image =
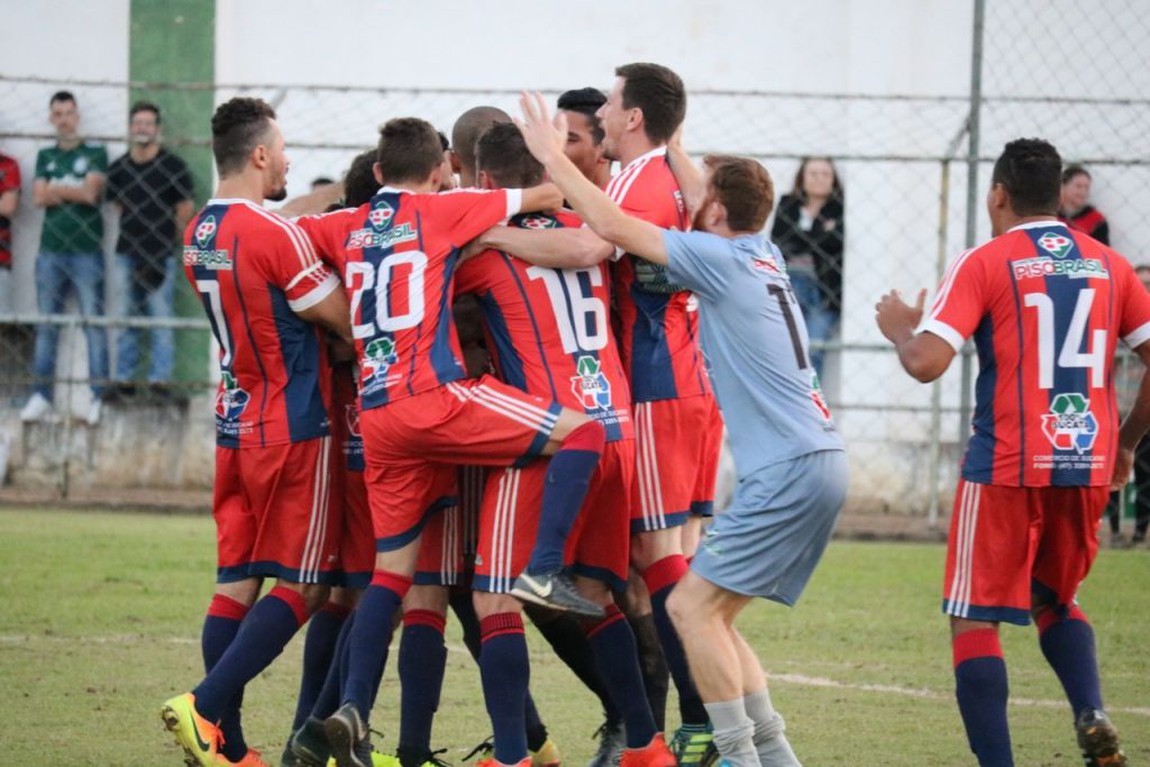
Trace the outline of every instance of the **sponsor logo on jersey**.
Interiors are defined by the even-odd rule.
[[[403,223],[393,229],[383,231],[367,228],[351,231],[345,244],[345,249],[387,248],[402,242],[411,241],[417,239],[417,234],[408,223]]]
[[[237,381],[232,373],[226,371],[222,372],[222,388],[218,391],[215,404],[216,418],[226,422],[233,422],[239,419],[250,401],[250,394],[239,386]]]
[[[606,410],[611,408],[612,404],[611,386],[609,381],[602,371],[600,361],[591,356],[579,356],[577,363],[577,369],[578,375],[570,378],[572,391],[576,396],[580,398],[586,410],[602,409]]]
[[[1081,259],[1057,260],[1042,256],[1012,262],[1014,277],[1018,280],[1035,277],[1064,276],[1074,279],[1096,278],[1109,279],[1109,274],[1102,261],[1097,259]]]
[[[211,270],[232,270],[234,265],[228,250],[224,249],[210,249],[218,228],[217,221],[213,215],[209,215],[198,224],[193,232],[193,239],[195,244],[185,246],[183,250],[183,265],[190,267],[199,267]]]
[[[751,265],[753,269],[762,272],[775,275],[780,275],[785,273],[785,267],[779,263],[777,259],[771,254],[754,255],[751,259]]]
[[[811,376],[811,386],[810,397],[817,410],[828,425],[832,422],[832,415],[821,389],[821,384],[818,376],[816,372],[812,371]]]
[[[390,226],[395,211],[386,201],[382,201],[372,208],[368,215],[368,221],[374,229],[381,231]]]
[[[1042,235],[1037,241],[1038,245],[1050,253],[1056,258],[1063,258],[1070,250],[1073,244],[1072,240],[1068,237],[1053,232],[1049,232]]]
[[[364,392],[377,390],[386,385],[386,378],[390,367],[398,363],[399,359],[395,349],[394,341],[387,337],[381,337],[370,342],[364,347],[363,358],[361,365],[361,373],[364,384]]]
[[[1074,450],[1080,455],[1092,449],[1099,430],[1098,423],[1089,406],[1089,400],[1081,393],[1073,392],[1057,394],[1050,405],[1050,412],[1042,415],[1042,430],[1055,449],[1065,451]]]

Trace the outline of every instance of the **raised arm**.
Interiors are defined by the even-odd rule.
[[[529,95],[525,93],[520,100],[524,118],[515,120],[531,152],[546,168],[552,180],[570,204],[597,235],[630,253],[654,263],[666,264],[668,259],[663,239],[663,230],[647,222],[628,216],[601,190],[588,180],[564,154],[563,148],[567,133],[566,117],[560,111],[552,122],[547,105],[539,93]]]
[[[689,220],[693,220],[697,212],[704,202],[706,195],[706,188],[704,175],[688,155],[681,142],[682,126],[681,124],[667,145],[668,158],[671,170],[681,190],[687,209]]]
[[[883,335],[895,345],[900,363],[909,374],[920,382],[927,383],[937,379],[945,372],[956,353],[949,343],[939,336],[929,332],[913,332],[922,319],[926,293],[925,289],[920,292],[915,306],[911,307],[902,300],[896,289],[884,295],[876,306],[876,321]]]

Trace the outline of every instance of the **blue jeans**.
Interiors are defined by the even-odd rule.
[[[100,317],[104,311],[104,257],[102,253],[65,254],[40,251],[35,264],[38,309],[41,314],[63,314],[68,295],[74,290],[77,296],[82,317]],[[56,358],[60,325],[39,325],[36,331],[34,351],[33,372],[36,379],[35,390],[51,401],[53,397],[53,385],[56,374]],[[88,377],[93,392],[97,397],[102,394],[108,375],[108,351],[106,331],[103,327],[84,325],[84,332],[87,340],[88,362]]]
[[[817,341],[826,342],[832,338],[838,325],[840,315],[839,311],[830,307],[825,292],[815,276],[804,272],[791,272],[790,277],[791,284],[803,314],[809,339],[813,342]],[[822,377],[824,352],[811,350],[810,354],[811,362],[819,376]]]
[[[174,361],[174,331],[170,328],[122,328],[119,332],[116,345],[116,379],[123,381],[134,380],[136,367],[139,359],[139,348],[144,335],[150,335],[150,362],[147,378],[149,382],[163,382],[171,380]],[[152,291],[133,276],[134,257],[122,253],[116,255],[118,286],[123,292],[122,315],[129,317],[169,318],[173,315],[174,297],[174,279],[173,258],[166,261],[164,281]]]

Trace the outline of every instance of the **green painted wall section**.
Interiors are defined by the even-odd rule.
[[[159,105],[162,111],[165,143],[187,161],[194,177],[197,208],[209,197],[212,191],[212,160],[210,150],[210,119],[214,109],[215,51],[215,0],[131,0],[129,77],[137,86],[132,88],[129,100],[147,99]],[[203,382],[209,379],[209,333],[200,331],[177,331],[175,379],[184,382]],[[177,279],[176,314],[200,319],[204,316],[202,306],[186,281]]]

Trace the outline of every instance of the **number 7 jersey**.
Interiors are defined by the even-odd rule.
[[[351,318],[360,369],[359,392],[364,411],[465,378],[461,349],[452,316],[453,278],[464,245],[490,227],[518,212],[521,190],[465,191],[421,195],[385,186],[364,206],[296,220],[314,242],[321,256],[340,271],[349,297]]]
[[[1120,337],[1133,349],[1150,338],[1150,296],[1122,255],[1052,219],[1021,225],[977,248],[967,251],[949,268],[922,329],[941,337],[957,351],[973,335],[979,358],[973,431],[963,464],[963,478],[975,483],[1012,486],[1096,486],[1110,483],[1119,422],[1112,379],[1113,357]]]

